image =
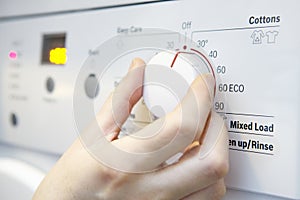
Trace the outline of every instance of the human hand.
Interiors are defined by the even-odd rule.
[[[99,126],[104,136],[100,137],[98,143],[105,139],[111,146],[133,155],[142,154],[147,156],[133,157],[124,157],[106,152],[107,159],[113,158],[100,163],[92,153],[89,146],[77,139],[73,144],[64,154],[40,185],[32,199],[64,199],[68,200],[81,199],[152,199],[202,199],[209,200],[220,199],[225,193],[224,177],[228,170],[228,140],[227,131],[223,119],[211,110],[214,83],[212,75],[199,76],[193,83],[179,106],[165,117],[157,120],[133,135],[117,139],[121,126],[128,117],[132,108],[142,96],[142,88],[144,68],[144,61],[135,58],[128,73],[106,102],[96,117],[96,123],[92,123],[89,128],[85,131],[84,135],[98,134]],[[177,163],[162,167],[166,160],[179,152],[183,152],[183,155]],[[93,151],[103,151],[103,147],[96,146]],[[135,171],[140,173],[131,173]]]

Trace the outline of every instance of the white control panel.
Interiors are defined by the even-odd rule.
[[[81,113],[84,125],[88,120],[84,121],[85,112],[84,105],[97,99],[103,89],[103,85],[97,83],[97,65],[91,65],[82,86],[77,87],[77,77],[87,57],[102,54],[95,48],[115,35],[132,35],[143,32],[145,28],[156,28],[167,29],[178,32],[193,40],[199,48],[203,48],[209,58],[214,64],[214,72],[217,76],[216,95],[214,109],[226,119],[229,132],[230,164],[230,171],[226,181],[227,187],[235,190],[253,192],[253,199],[300,199],[300,148],[299,144],[300,96],[300,53],[299,2],[295,0],[281,1],[219,1],[209,1],[186,0],[182,1],[168,1],[102,9],[95,9],[72,12],[62,12],[39,16],[35,15],[24,18],[3,18],[0,22],[0,138],[1,142],[44,151],[61,154],[72,142],[77,137],[78,131],[74,117],[73,99],[75,90],[82,90],[82,106]],[[177,49],[174,35],[165,35],[169,40],[164,44],[166,49]],[[229,194],[235,199],[247,199],[244,192]],[[104,87],[113,88],[120,78],[117,73],[114,81]],[[128,67],[130,59],[122,59],[118,65]],[[120,66],[120,74],[126,70]],[[149,54],[145,59],[150,59]]]

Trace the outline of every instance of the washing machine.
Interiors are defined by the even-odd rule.
[[[147,0],[105,1],[76,1],[71,4],[65,0],[44,2],[33,0],[22,2],[15,0],[0,0],[0,7],[0,189],[0,199],[30,199],[34,191],[46,173],[91,120],[86,112],[86,105],[94,104],[91,109],[99,109],[101,92],[112,89],[117,85],[126,70],[119,68],[114,70],[110,79],[100,83],[95,77],[100,76],[98,58],[103,57],[109,58],[107,64],[122,66],[127,66],[132,57],[141,56],[147,61],[161,49],[173,50],[184,49],[193,50],[188,42],[192,42],[212,64],[212,70],[216,77],[216,97],[213,105],[215,111],[225,118],[229,133],[230,171],[226,178],[227,193],[224,199],[241,200],[300,200],[300,129],[299,125],[300,113],[300,56],[299,2],[297,0],[277,1],[266,0],[260,1],[233,0],[223,1],[176,0],[160,1]],[[145,38],[152,38],[152,43],[147,43]],[[111,52],[108,57],[105,52]]]
[[[0,171],[1,199],[31,199],[34,192],[46,174],[58,159],[58,156],[50,154],[38,152],[9,145],[1,144],[0,147]]]

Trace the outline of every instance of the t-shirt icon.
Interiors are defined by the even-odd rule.
[[[251,37],[253,40],[253,44],[260,44],[262,43],[262,39],[264,36],[264,35],[263,31],[259,30],[255,30],[255,32],[254,30],[251,36]]]
[[[279,33],[278,31],[268,31],[267,33],[266,31],[267,41],[269,43],[275,43],[276,42],[276,38]]]

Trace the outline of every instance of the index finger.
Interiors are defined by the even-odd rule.
[[[101,109],[97,114],[96,119],[104,134],[106,135],[111,134],[110,139],[114,139],[118,134],[122,125],[128,117],[132,108],[142,96],[142,89],[144,72],[145,62],[139,58],[133,59],[128,72],[106,101]]]

